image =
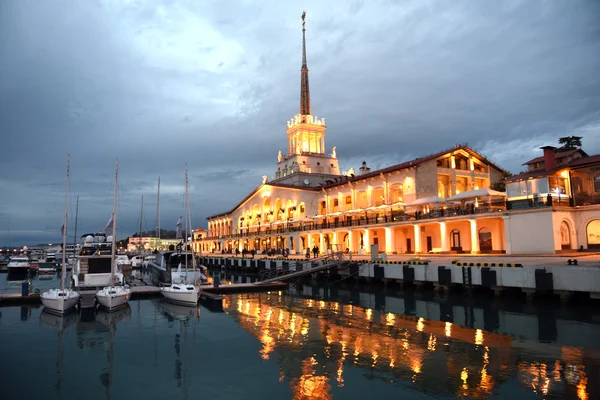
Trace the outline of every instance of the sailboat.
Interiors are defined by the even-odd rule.
[[[51,289],[48,291],[41,294],[40,296],[42,303],[48,311],[63,314],[72,308],[78,303],[80,295],[75,290],[65,288],[66,268],[66,250],[65,252],[67,238],[66,234],[67,230],[68,193],[70,169],[70,153],[68,157],[66,177],[66,184],[65,201],[63,222],[62,229],[62,268],[60,289]]]
[[[188,236],[189,232],[188,227],[191,228],[188,180],[188,174],[187,163],[186,166],[185,178],[186,200],[186,210],[185,233],[185,278],[183,283],[172,283],[167,286],[161,287],[160,290],[166,300],[174,303],[196,307],[198,300],[199,292],[197,287],[192,283],[188,283],[187,279],[188,267],[188,255],[189,243]],[[195,270],[195,260],[192,255],[192,269]],[[181,226],[178,222],[178,232],[180,232]]]
[[[129,287],[121,286],[115,286],[115,273],[116,263],[115,259],[116,243],[116,228],[117,220],[116,212],[117,204],[118,182],[118,159],[116,165],[116,173],[114,197],[113,220],[112,229],[111,264],[111,281],[110,285],[103,288],[96,293],[96,297],[100,305],[110,311],[126,306],[131,294],[131,290]]]

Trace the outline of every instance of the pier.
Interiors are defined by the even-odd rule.
[[[574,295],[585,295],[592,299],[600,299],[600,257],[596,255],[585,256],[579,253],[577,257],[544,257],[540,256],[524,257],[477,257],[458,255],[451,257],[428,257],[410,259],[395,256],[374,260],[364,257],[352,259],[345,254],[346,262],[341,265],[336,263],[327,264],[327,258],[312,259],[296,258],[238,258],[218,256],[202,257],[199,261],[207,267],[234,271],[259,273],[265,276],[278,276],[279,281],[304,276],[315,276],[328,270],[341,279],[346,279],[387,284],[391,283],[421,287],[430,287],[437,290],[461,289],[468,294],[471,290],[488,290],[500,296],[506,291],[518,290],[530,297],[541,294],[556,295],[565,301]]]
[[[199,296],[202,301],[213,302],[222,300],[222,294],[251,293],[269,291],[275,291],[287,289],[288,285],[282,282],[263,283],[223,284],[218,287],[206,286],[201,286]],[[41,300],[38,293],[32,293],[28,296],[24,296],[20,293],[0,293],[0,306],[31,304],[41,304]],[[138,299],[159,298],[161,295],[159,287],[146,285],[131,286],[132,293],[130,298],[134,300]],[[94,306],[94,302],[95,290],[80,290],[80,307],[85,308],[90,308]]]

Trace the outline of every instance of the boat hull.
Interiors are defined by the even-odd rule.
[[[76,292],[69,289],[62,290],[58,289],[52,289],[47,292],[42,293],[40,296],[42,304],[46,307],[47,311],[57,314],[64,314],[76,306],[79,301],[79,293]]]
[[[117,286],[113,286],[109,287],[105,287],[96,293],[96,298],[100,306],[110,311],[116,310],[126,306],[130,298],[131,294],[131,289],[123,287]]]
[[[198,300],[198,292],[197,288],[191,285],[179,285],[173,284],[173,285],[160,288],[162,294],[167,301],[177,304],[196,307]]]

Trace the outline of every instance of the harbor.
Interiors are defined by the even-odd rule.
[[[197,308],[174,305],[158,298],[132,299],[126,307],[113,313],[81,310],[60,317],[47,313],[37,304],[1,307],[0,330],[5,340],[0,341],[0,352],[13,361],[11,368],[21,369],[34,362],[38,369],[36,385],[26,385],[26,376],[19,374],[3,384],[3,393],[19,393],[26,398],[44,396],[58,399],[83,390],[98,392],[109,398],[117,398],[131,386],[131,377],[124,372],[133,364],[146,383],[138,389],[138,395],[157,398],[184,397],[189,393],[202,393],[227,399],[258,397],[269,399],[288,398],[363,398],[367,395],[390,399],[400,390],[410,390],[412,398],[445,397],[482,398],[499,397],[562,399],[592,399],[600,395],[600,387],[594,377],[600,372],[600,354],[596,343],[600,333],[600,315],[594,307],[561,303],[522,302],[515,298],[491,298],[475,294],[469,297],[405,287],[362,285],[344,281],[332,286],[315,282],[293,285],[287,290],[258,293],[224,294],[222,310],[216,312],[200,303]],[[222,282],[254,281],[260,276],[232,273],[221,273]],[[243,387],[231,386],[231,371],[244,372]],[[23,356],[33,342],[43,357]],[[7,374],[7,364],[2,364],[0,373]],[[79,368],[84,359],[87,367]]]
[[[599,29],[600,2],[548,2],[501,0],[480,5],[481,1],[306,2],[307,11],[285,3],[163,1],[39,2],[4,0],[0,1],[2,72],[0,83],[0,119],[4,130],[0,230],[0,397],[8,399],[215,399],[232,400],[435,399],[600,400],[600,56]]]

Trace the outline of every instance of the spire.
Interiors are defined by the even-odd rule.
[[[305,29],[305,20],[306,12],[304,11],[302,15],[302,31],[303,35],[302,44],[302,56],[301,79],[301,87],[300,110],[300,115],[311,115],[309,83],[307,63],[306,60],[306,52]]]

